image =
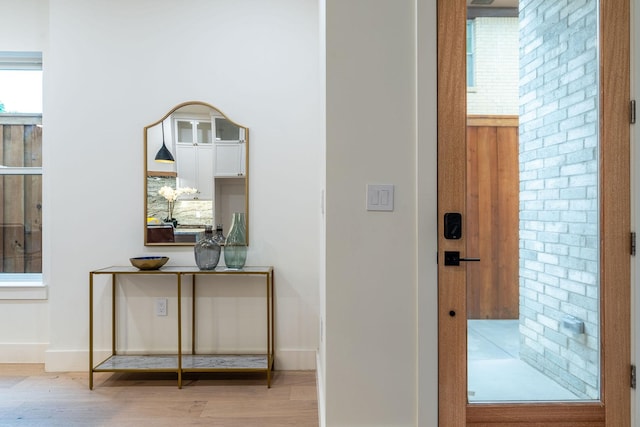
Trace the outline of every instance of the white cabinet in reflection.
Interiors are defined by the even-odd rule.
[[[237,126],[225,118],[216,117],[214,120],[215,126],[214,159],[214,177],[237,177],[246,175],[246,155],[245,130]]]
[[[242,142],[234,142],[230,143],[224,142],[217,142],[214,144],[215,148],[215,177],[231,177],[244,176],[245,172],[245,144]]]
[[[180,197],[184,199],[213,200],[214,191],[213,174],[213,165],[214,161],[212,129],[210,121],[199,120],[175,119],[176,140],[177,186],[181,188],[190,187],[199,190],[194,194],[186,194]]]
[[[213,200],[213,171],[211,166],[213,163],[213,151],[211,146],[177,144],[177,186],[181,188],[188,187],[197,189],[199,193],[191,194],[185,194],[180,197],[184,200],[187,199]]]
[[[206,120],[175,119],[176,133],[176,142],[179,144],[205,145],[209,145],[213,142],[212,131],[211,121]]]

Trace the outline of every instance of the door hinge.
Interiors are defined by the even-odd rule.
[[[630,380],[630,385],[632,389],[636,389],[636,367],[635,365],[631,365]]]
[[[630,122],[631,124],[635,124],[636,122],[636,102],[635,100],[631,100],[630,103]]]
[[[632,256],[635,256],[636,254],[636,232],[631,232],[630,235],[630,252]]]

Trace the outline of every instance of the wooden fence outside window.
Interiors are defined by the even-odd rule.
[[[0,114],[0,180],[0,273],[42,273],[42,138],[41,115],[7,114]]]

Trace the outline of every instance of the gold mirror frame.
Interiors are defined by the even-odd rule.
[[[247,243],[249,245],[249,129],[233,121],[218,108],[202,101],[188,101],[175,106],[159,120],[144,127],[144,245],[149,246],[193,246],[206,225],[212,225],[215,230],[217,224],[222,224],[225,237],[230,229],[232,212],[244,212]],[[201,132],[210,132],[210,142],[199,144],[197,140],[193,144],[177,141],[177,122],[193,122],[193,136],[197,139]],[[239,152],[238,175],[228,171],[223,177],[217,172],[216,160],[220,159],[237,158],[235,151]],[[167,147],[175,159],[175,163],[160,163],[153,161],[156,153],[165,141]],[[165,186],[186,191],[172,205],[157,190]],[[191,183],[190,179],[180,177],[179,169],[186,170],[188,175],[203,180],[207,190],[203,191],[195,186],[181,185],[180,181]],[[217,138],[216,131],[233,130],[237,127],[238,139]],[[196,169],[209,162],[211,169],[199,173],[191,170],[189,159]],[[205,116],[209,117],[209,128],[200,129],[200,123],[208,124]],[[199,153],[205,153],[204,160],[211,158],[211,162],[199,160]],[[184,212],[183,223],[175,212]],[[168,212],[174,212],[175,221],[171,221],[172,217]],[[224,150],[226,155],[218,156]],[[219,119],[221,127],[217,127]],[[207,211],[207,201],[210,205]]]

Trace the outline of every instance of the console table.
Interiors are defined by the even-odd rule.
[[[271,376],[274,366],[274,271],[272,266],[256,267],[245,267],[239,270],[218,267],[214,270],[200,270],[196,267],[165,266],[157,270],[140,270],[132,266],[113,266],[91,271],[89,277],[89,388],[93,389],[93,373],[98,372],[175,372],[177,376],[177,386],[182,389],[182,373],[187,372],[266,372],[267,387],[271,387]],[[195,334],[196,318],[196,278],[203,275],[221,277],[232,275],[241,276],[261,276],[265,279],[266,321],[266,330],[267,344],[265,353],[255,354],[196,354]],[[116,297],[118,277],[125,275],[171,276],[175,278],[177,302],[177,323],[176,350],[175,354],[127,355],[118,353],[116,341],[116,322],[117,316]],[[96,364],[94,358],[94,279],[95,275],[111,275],[111,316],[112,320],[111,331],[111,354],[104,360]],[[192,276],[192,316],[190,320],[192,349],[191,353],[185,354],[182,349],[182,318],[181,305],[183,277]]]

